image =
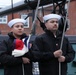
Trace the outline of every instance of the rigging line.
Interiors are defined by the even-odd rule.
[[[40,0],[38,0],[37,6],[36,9],[35,16],[32,24],[31,33],[30,33],[28,38],[30,42],[31,37],[33,34],[34,29],[35,25],[35,22],[37,18],[38,10],[40,2]],[[28,45],[29,45],[29,44],[28,43]]]
[[[31,33],[29,35],[28,39],[29,39],[30,42],[31,36],[33,35],[34,27],[35,27],[35,22],[37,17],[37,14],[38,14],[38,8],[39,8],[40,0],[38,0],[37,7],[36,8],[35,16],[32,24]],[[28,42],[29,43],[29,42]],[[28,45],[29,45],[29,44]]]
[[[34,28],[37,15],[38,11],[39,3],[40,5],[40,0],[38,0],[38,1],[36,9],[34,21],[33,20],[32,27],[30,35],[29,33],[28,39],[27,48],[29,46],[29,42],[33,33]],[[24,71],[24,65],[22,65],[23,73],[23,75],[25,74]]]
[[[38,10],[40,2],[40,0],[38,0],[38,1],[35,14],[34,19],[32,24],[31,33],[30,33],[28,38],[30,42],[30,40],[34,30],[35,24],[37,18]],[[35,65],[33,62],[33,68],[35,71],[34,67],[35,68],[34,64]],[[28,41],[28,43],[27,46],[29,43]],[[34,74],[33,73],[33,75],[34,75]]]
[[[42,11],[44,17],[44,7],[42,5]]]
[[[11,4],[12,10],[12,20],[14,18],[13,11],[13,0],[11,0]]]
[[[68,10],[67,8],[65,19],[64,23],[64,27],[62,37],[60,49],[62,49],[63,41],[64,36],[65,32],[66,24],[68,13],[69,6],[70,2],[70,0],[69,0],[67,6],[68,6]]]
[[[34,29],[35,23],[37,18],[38,10],[40,2],[40,0],[38,0],[38,1],[36,9],[35,16],[32,24],[31,33],[32,34]]]
[[[52,1],[53,5],[53,9],[52,13],[56,13],[55,8],[56,10],[55,5],[55,4],[53,0]]]
[[[28,14],[25,19],[26,20],[29,16]]]
[[[62,50],[63,41],[65,33],[66,24],[68,13],[69,6],[70,4],[70,0],[69,0],[67,5],[68,7],[66,14],[64,23],[64,27],[62,36],[60,49]],[[59,61],[59,75],[61,75],[61,63]]]

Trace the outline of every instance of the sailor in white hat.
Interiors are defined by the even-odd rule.
[[[0,60],[3,65],[8,67],[4,68],[5,72],[4,71],[4,75],[18,75],[16,74],[21,75],[23,75],[23,73],[27,75],[32,75],[32,69],[31,65],[32,67],[32,62],[30,62],[29,56],[27,53],[27,56],[25,56],[25,53],[28,52],[28,48],[24,43],[23,39],[29,37],[25,34],[24,29],[24,25],[26,21],[22,19],[17,18],[13,19],[10,21],[9,20],[8,26],[9,26],[11,30],[9,31],[8,36],[9,37],[7,41],[6,39],[4,43],[3,41],[2,44],[0,46],[1,49],[0,50],[1,57],[0,58],[2,60]],[[27,43],[26,41],[25,43]]]
[[[37,50],[39,54],[40,52],[41,56],[41,60],[38,65],[39,66],[39,70],[41,75],[59,75],[59,69],[61,68],[61,75],[67,75],[67,64],[69,60],[70,62],[74,59],[75,53],[71,45],[66,37],[64,35],[63,44],[62,43],[62,35],[62,31],[61,33],[58,29],[59,24],[58,26],[59,23],[58,22],[61,17],[60,15],[54,14],[48,14],[50,15],[45,15],[43,18],[46,28],[45,32],[35,38],[35,43],[36,45],[39,50]],[[59,63],[61,63],[61,67],[59,68]],[[62,48],[60,47],[61,45],[61,43],[62,45]],[[65,71],[64,69],[65,67]]]
[[[24,25],[26,24],[26,20],[20,18],[16,18],[14,19],[13,19],[8,22],[8,26],[11,28],[10,32],[11,32],[13,36],[16,36],[14,37],[20,39],[24,32]]]
[[[45,24],[46,29],[49,30],[54,33],[55,32],[58,30],[59,25],[59,21],[61,17],[60,15],[56,14],[47,14],[49,15],[45,15],[43,18],[43,20]]]

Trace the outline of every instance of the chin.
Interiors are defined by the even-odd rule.
[[[55,28],[56,29],[52,29],[56,31],[59,29]]]
[[[17,35],[22,35],[24,33],[20,33]]]

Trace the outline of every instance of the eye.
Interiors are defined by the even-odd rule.
[[[55,22],[58,23],[58,21]]]
[[[50,23],[54,23],[54,21],[50,21]]]
[[[17,28],[22,27],[20,28],[24,28],[24,25],[18,25],[14,26]]]
[[[58,23],[58,21],[50,21],[50,23]]]
[[[21,25],[21,28],[24,28],[24,25]]]
[[[17,28],[19,28],[19,25],[14,26]]]

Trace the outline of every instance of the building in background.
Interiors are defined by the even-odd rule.
[[[27,25],[25,26],[25,31],[24,32],[28,34],[31,32],[31,29],[32,29],[32,22],[34,18],[34,16],[33,16],[34,13],[33,13],[33,10],[23,10],[24,11],[17,12],[12,14],[13,13],[3,16],[0,17],[0,31],[1,31],[1,34],[6,35],[10,31],[10,28],[7,26],[8,21],[10,21],[11,19],[13,19],[13,18],[23,18],[27,20]],[[66,32],[67,35],[76,35],[76,25],[75,24],[76,24],[76,0],[73,0],[70,2],[69,9],[68,9],[68,20],[69,22],[68,23],[69,23],[68,30]],[[42,9],[39,9],[39,11],[38,11],[38,16],[40,18],[41,21],[43,21],[42,18],[44,14],[48,14],[51,13],[51,6],[47,6],[44,8],[44,13],[43,13]],[[35,34],[40,34],[44,32],[40,26],[40,24],[38,20],[36,22],[35,30],[34,30],[35,31]],[[29,17],[26,19],[27,16]],[[67,9],[67,6],[66,9]],[[28,15],[29,15],[29,16]],[[13,16],[13,17],[12,17]]]

